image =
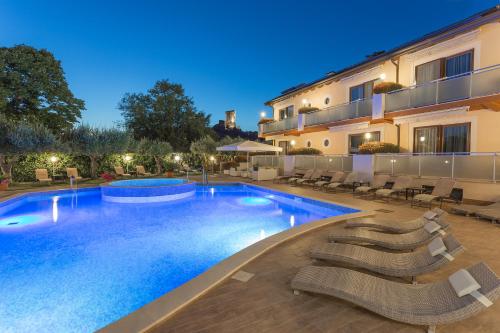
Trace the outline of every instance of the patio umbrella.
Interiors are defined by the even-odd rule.
[[[228,145],[215,148],[218,151],[226,151],[247,152],[247,161],[249,161],[249,152],[282,152],[283,148],[253,141],[249,141],[245,141]]]

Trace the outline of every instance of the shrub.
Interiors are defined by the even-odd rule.
[[[319,111],[319,108],[315,107],[307,106],[303,106],[305,107],[301,107],[298,111],[299,114],[309,113],[312,112]]]
[[[274,119],[272,118],[261,118],[258,123],[260,126],[260,124],[264,124],[269,123],[274,121]]]
[[[373,141],[375,142],[370,142],[362,144],[359,148],[359,154],[366,154],[387,153],[399,153],[399,148],[397,145],[390,143],[381,142],[377,142]]]
[[[373,91],[375,94],[388,93],[392,91],[398,90],[403,88],[404,86],[401,84],[393,82],[382,82],[374,86]]]
[[[7,176],[1,175],[0,176],[0,184],[8,184],[9,182],[9,178]]]
[[[321,155],[322,153],[319,149],[313,148],[295,148],[297,149],[292,149],[288,151],[288,155]]]

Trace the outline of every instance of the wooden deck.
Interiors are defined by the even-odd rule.
[[[170,332],[362,332],[376,333],[399,332],[424,332],[424,327],[412,326],[391,321],[354,305],[335,298],[304,293],[295,297],[288,284],[301,266],[312,264],[307,254],[308,250],[313,244],[326,241],[326,235],[331,228],[343,227],[339,225],[314,231],[278,246],[245,266],[243,270],[256,275],[246,283],[231,279],[227,279],[210,291],[171,317],[160,323],[147,333]],[[452,227],[451,231],[466,248],[465,252],[439,271],[419,277],[419,282],[423,283],[445,279],[458,269],[483,260],[500,275],[500,259],[498,254],[500,250],[500,228],[485,221],[465,217],[450,215],[448,219]],[[367,209],[387,209],[393,212],[377,214],[380,218],[407,219],[418,217],[425,209],[411,208],[404,202],[384,203],[352,198],[352,194],[327,194],[306,189],[266,183],[266,185],[277,189],[318,198],[331,200]],[[479,332],[489,333],[500,332],[500,301],[479,315],[462,322],[438,327],[438,332],[462,333]]]

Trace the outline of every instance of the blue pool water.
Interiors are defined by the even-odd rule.
[[[222,186],[197,186],[195,196],[173,202],[150,204],[118,204],[101,201],[100,189],[81,190],[77,193],[66,191],[32,195],[0,204],[0,332],[91,332],[108,324],[148,303],[202,273],[215,264],[261,239],[284,230],[321,218],[354,212],[356,210],[246,185],[226,185]]]

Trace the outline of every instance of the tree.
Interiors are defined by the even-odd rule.
[[[190,147],[190,151],[194,154],[199,155],[202,162],[203,169],[207,169],[210,164],[210,156],[214,155],[217,151],[216,150],[217,144],[215,140],[208,135],[192,143]]]
[[[152,156],[154,158],[156,166],[156,173],[161,175],[162,171],[162,162],[164,157],[168,154],[173,152],[172,146],[168,142],[164,142],[155,140],[150,140],[144,137],[138,144],[137,151],[139,154]]]
[[[191,143],[207,134],[210,117],[202,112],[197,111],[191,98],[185,95],[183,87],[179,84],[171,83],[167,80],[156,81],[156,85],[145,94],[141,93],[127,93],[118,104],[124,118],[125,125],[133,134],[135,139],[139,140],[144,138],[166,142],[169,142],[175,151],[188,151]]]
[[[0,114],[0,168],[3,175],[10,179],[12,178],[12,168],[19,159],[20,155],[28,153],[41,152],[48,151],[59,145],[55,137],[47,128],[40,124],[32,124],[26,121],[15,121],[6,119],[6,117]]]
[[[44,49],[38,50],[25,44],[12,47],[0,47],[0,113],[13,120],[41,123],[57,135],[72,128],[81,116],[81,111],[85,109],[83,100],[74,97],[67,84],[61,64],[50,52]]]
[[[102,129],[90,127],[91,126],[81,125],[72,130],[66,138],[66,139],[71,150],[74,154],[81,154],[89,157],[90,161],[91,177],[96,179],[99,159],[108,154],[122,154],[126,152],[128,148],[130,139],[129,133],[114,128],[108,129]]]

